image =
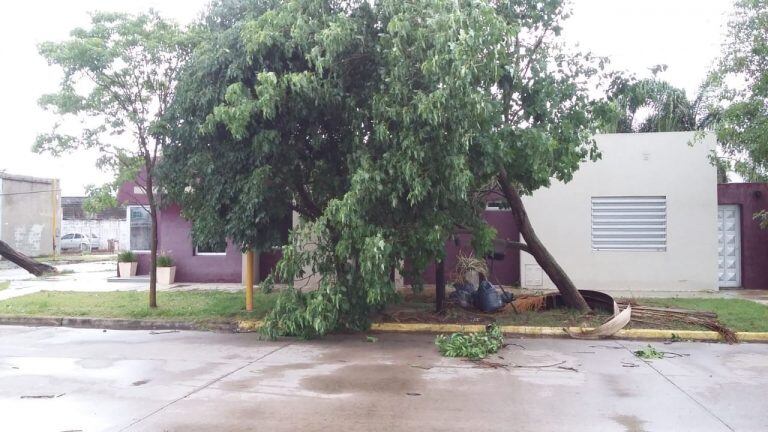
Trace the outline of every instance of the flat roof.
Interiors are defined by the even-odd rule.
[[[11,174],[6,172],[0,172],[0,179],[23,182],[33,183],[52,184],[55,179],[51,178],[44,178],[28,176]]]

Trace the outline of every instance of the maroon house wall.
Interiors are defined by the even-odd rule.
[[[768,230],[761,229],[758,222],[753,219],[753,215],[761,210],[768,209],[768,183],[732,183],[718,185],[718,205],[739,205],[741,210],[741,269],[742,287],[746,289],[768,289]]]
[[[520,260],[519,250],[503,250],[499,247],[496,251],[505,253],[504,259],[495,261],[487,260],[490,274],[489,279],[493,284],[509,286],[510,285],[518,285],[520,280]],[[497,238],[519,241],[519,231],[511,211],[497,210],[485,210],[484,215],[485,220],[497,230]],[[474,254],[471,244],[471,236],[467,234],[457,235],[459,239],[458,247],[452,239],[446,243],[446,278],[448,281],[455,268],[457,257],[460,252],[465,255]],[[435,284],[435,269],[433,264],[428,266],[422,276],[423,284]],[[404,283],[409,284],[413,282],[406,279]]]
[[[196,255],[195,250],[191,237],[191,223],[182,217],[180,207],[176,205],[163,205],[160,210],[158,216],[158,250],[169,254],[174,260],[176,264],[176,282],[228,282],[237,283],[241,282],[242,255],[238,247],[228,243],[225,255]],[[148,204],[146,195],[134,193],[135,182],[125,182],[119,189],[117,197],[119,202],[128,205]],[[145,275],[149,273],[150,261],[149,253],[139,252],[137,275]]]

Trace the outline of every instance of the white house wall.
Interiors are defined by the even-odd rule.
[[[579,288],[606,291],[698,291],[717,290],[717,192],[716,169],[708,160],[715,147],[714,135],[708,134],[698,140],[692,132],[597,135],[596,141],[602,154],[602,160],[583,163],[570,183],[553,182],[550,188],[538,190],[523,200],[534,228],[543,242]],[[666,196],[667,243],[665,251],[622,251],[592,250],[591,201],[592,197],[611,197],[616,196]],[[546,277],[530,255],[521,252],[521,286],[533,289],[554,289],[552,282]]]
[[[109,240],[114,240],[120,242],[127,241],[128,235],[128,222],[125,220],[114,220],[106,219],[104,220],[63,220],[61,230],[62,236],[70,233],[91,234],[95,234],[99,239],[99,250],[108,250]]]

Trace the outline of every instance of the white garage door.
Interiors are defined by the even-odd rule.
[[[740,236],[740,210],[738,205],[722,205],[718,207],[718,265],[719,287],[741,287]]]

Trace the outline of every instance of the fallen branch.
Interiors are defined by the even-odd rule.
[[[39,262],[13,249],[6,243],[0,240],[0,256],[12,262],[35,276],[41,276],[47,273],[56,273],[56,268],[44,263]]]
[[[570,336],[577,339],[597,339],[609,337],[616,333],[623,328],[629,323],[632,316],[632,309],[630,305],[627,305],[627,307],[608,321],[596,328],[589,330],[583,330],[575,332],[568,329],[563,330]],[[618,311],[618,306],[614,309]]]

